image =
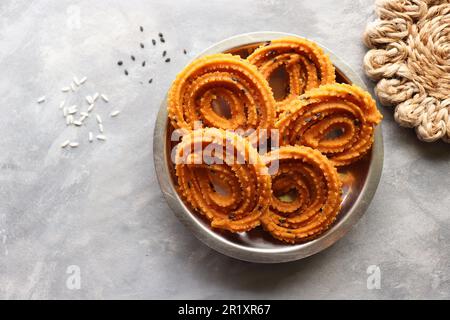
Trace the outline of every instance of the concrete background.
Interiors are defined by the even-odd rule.
[[[362,60],[365,50],[360,40],[365,24],[373,18],[373,0],[327,0],[305,1],[264,0],[214,1],[118,0],[26,1],[2,0],[0,4],[0,107],[2,111],[0,124],[0,299],[159,298],[283,298],[289,299],[344,298],[450,298],[450,147],[444,143],[427,144],[418,141],[411,130],[398,127],[393,121],[391,108],[384,108],[385,165],[381,182],[370,208],[356,227],[343,239],[328,250],[302,261],[278,265],[259,265],[237,261],[214,252],[195,239],[170,211],[160,193],[153,166],[152,135],[158,107],[173,78],[190,58],[215,42],[239,33],[267,30],[297,33],[325,44],[362,76]],[[97,110],[104,118],[107,142],[87,144],[87,128],[67,128],[57,107],[64,96],[59,88],[70,83],[73,75],[90,78],[78,93],[80,105],[85,95],[99,91],[108,94],[111,101],[108,105],[98,103]],[[381,290],[368,290],[366,270],[372,264],[381,269]],[[81,289],[71,291],[66,284],[72,264],[81,271]],[[58,145],[67,138],[81,141],[77,150],[62,150]],[[166,44],[152,47],[150,39],[157,38],[157,32],[164,32]],[[131,74],[127,78],[116,62],[122,59]],[[116,108],[123,112],[116,120],[106,115]],[[164,63],[160,55],[166,49],[172,62]],[[37,105],[36,98],[47,95],[47,103]],[[144,69],[138,65],[144,59],[148,62]],[[132,64],[131,53],[139,60]],[[144,50],[139,48],[140,41],[146,45]],[[88,126],[95,129],[92,118]],[[141,24],[146,32],[138,32]]]

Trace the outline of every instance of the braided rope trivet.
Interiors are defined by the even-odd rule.
[[[385,105],[396,105],[395,114],[395,119],[401,126],[414,127],[419,139],[430,142],[440,139],[450,143],[450,7],[449,0],[377,0],[376,5],[376,12],[379,18],[372,24],[368,25],[364,35],[364,42],[370,49],[364,59],[364,65],[367,75],[378,82],[375,91],[381,103]]]

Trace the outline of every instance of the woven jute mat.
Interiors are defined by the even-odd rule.
[[[376,2],[376,12],[378,19],[368,25],[364,34],[364,42],[370,49],[365,56],[364,61],[365,71],[369,77],[377,81],[375,92],[382,104],[389,106],[395,106],[395,120],[402,126],[415,128],[418,138],[425,141],[432,142],[440,139],[450,143],[450,7],[449,0],[382,0]]]

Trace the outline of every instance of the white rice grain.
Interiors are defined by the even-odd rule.
[[[73,78],[73,82],[74,82],[76,86],[80,86],[80,82],[78,78],[75,76]]]
[[[82,78],[79,82],[80,84],[84,84],[87,80],[87,77],[86,76]]]
[[[68,113],[68,114],[72,115],[77,113],[78,109],[75,105],[74,107],[69,108]]]
[[[72,83],[70,86],[70,87],[73,93],[74,92],[76,91],[76,88],[74,84]]]
[[[87,110],[89,112],[91,112],[93,110],[94,106],[94,104],[93,104],[89,105],[89,106]]]
[[[75,148],[79,146],[79,143],[77,142],[72,142],[68,145],[72,148]]]
[[[80,112],[80,115],[85,117],[89,117],[89,113],[85,112]]]
[[[46,100],[46,96],[43,96],[38,98],[37,103],[40,103],[38,104],[45,102]]]
[[[119,115],[120,113],[120,111],[118,110],[116,110],[110,113],[110,115],[111,117],[115,117]]]
[[[95,102],[94,101],[93,98],[90,96],[86,96],[86,100],[90,106],[91,105]]]
[[[65,100],[61,101],[61,102],[59,106],[59,109],[63,109],[63,108],[65,104]]]
[[[99,124],[98,126],[99,130],[100,133],[104,133],[104,129],[103,124]]]
[[[65,148],[66,147],[70,144],[70,140],[68,140],[64,141],[61,145],[61,148]]]
[[[102,120],[99,114],[96,114],[96,119],[98,124],[102,124]]]
[[[95,102],[98,98],[99,97],[99,93],[95,93],[93,97],[93,101]]]
[[[77,126],[82,126],[82,122],[78,120],[74,120],[76,121],[73,121],[73,124]]]
[[[97,139],[102,141],[106,141],[106,136],[102,134],[96,136]]]
[[[105,101],[104,102],[108,103],[109,102],[109,98],[104,94],[101,94],[101,98]]]
[[[66,107],[64,107],[63,110],[63,116],[66,117],[67,117],[68,113],[68,111]]]
[[[91,132],[89,132],[88,139],[90,143],[93,142],[93,133]]]
[[[63,92],[69,92],[71,89],[71,87],[67,86],[68,87],[64,87],[60,90]]]

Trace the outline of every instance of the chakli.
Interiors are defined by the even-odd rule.
[[[264,42],[246,58],[236,55],[220,53],[201,57],[193,61],[180,72],[172,84],[167,99],[168,115],[175,134],[171,134],[171,143],[175,136],[182,137],[171,154],[175,169],[178,195],[198,213],[206,217],[213,228],[237,232],[246,232],[260,225],[275,238],[290,243],[301,243],[317,238],[331,226],[338,216],[342,199],[342,181],[336,167],[345,166],[356,162],[369,152],[373,142],[375,126],[382,120],[374,99],[362,89],[354,85],[335,83],[335,70],[327,54],[316,44],[306,39],[287,37]],[[276,100],[269,82],[272,75],[281,67],[286,68],[288,84],[283,90],[286,95]],[[270,142],[270,151],[266,148]]]
[[[424,141],[431,142],[441,139],[446,142],[450,142],[450,7],[449,1],[437,0],[377,0],[376,5],[376,11],[378,18],[375,22],[368,25],[364,35],[364,42],[370,49],[364,59],[364,65],[367,75],[378,82],[375,91],[381,103],[388,106],[395,106],[395,120],[402,126],[415,128],[418,138]]]

